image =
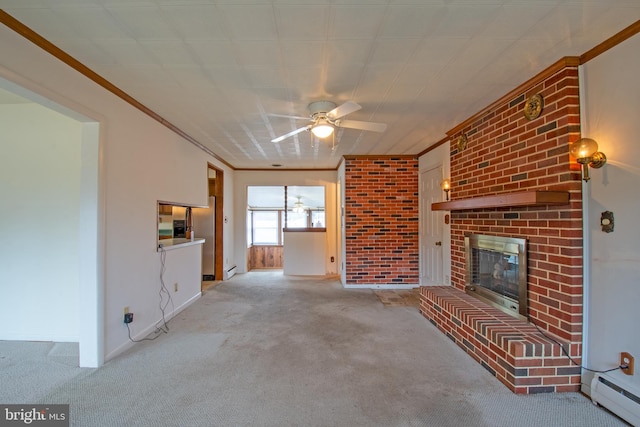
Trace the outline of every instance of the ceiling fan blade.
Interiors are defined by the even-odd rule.
[[[345,128],[357,129],[361,130],[379,132],[383,132],[387,129],[387,125],[383,123],[369,122],[350,120],[341,120],[336,123],[337,126]]]
[[[333,120],[335,120],[361,109],[362,107],[358,104],[352,101],[348,101],[335,108],[327,113],[327,117]]]
[[[310,126],[304,126],[306,127],[299,128],[293,131],[283,135],[271,140],[271,142],[277,143],[285,139],[295,135],[309,129]]]
[[[310,117],[296,116],[289,115],[279,114],[268,113],[267,115],[271,117],[275,117],[288,118],[302,120],[310,120]]]

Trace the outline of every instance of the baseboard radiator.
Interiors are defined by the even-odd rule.
[[[225,271],[223,275],[223,280],[227,280],[234,276],[236,273],[236,266],[234,265]]]
[[[640,426],[640,390],[635,386],[633,390],[626,386],[622,386],[615,381],[612,377],[605,374],[596,374],[591,383],[591,398],[593,402],[606,408],[623,419],[635,426]]]

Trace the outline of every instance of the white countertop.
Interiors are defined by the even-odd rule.
[[[173,238],[171,239],[163,239],[159,241],[157,250],[159,251],[162,249],[166,251],[180,248],[199,244],[203,244],[206,240],[203,238],[195,238],[194,240],[183,238]],[[162,246],[162,248],[159,247]]]

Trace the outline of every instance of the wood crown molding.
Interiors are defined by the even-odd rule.
[[[235,171],[243,172],[247,171],[250,172],[254,171],[269,172],[330,172],[336,172],[337,168],[278,168],[274,167],[272,168],[234,168]]]
[[[540,83],[551,76],[564,69],[578,67],[580,64],[580,58],[576,56],[567,56],[557,61],[547,68],[492,103],[447,132],[448,137],[451,138],[468,126],[470,126],[481,117],[499,106],[512,100],[521,94],[526,92],[526,90]]]
[[[343,158],[348,160],[369,159],[417,159],[417,155],[344,155]]]
[[[199,142],[194,138],[153,111],[88,67],[19,21],[0,8],[0,22],[34,44],[91,80],[97,84],[155,120],[202,150],[230,168],[235,169],[232,165]]]
[[[166,120],[156,113],[58,47],[0,8],[0,22],[31,42],[107,90],[168,128],[233,170],[273,170],[271,169],[241,169],[234,166],[179,128]],[[355,155],[343,156],[344,159],[368,158],[396,158],[400,157],[417,158],[429,152],[445,143],[454,135],[498,105],[516,97],[527,87],[535,85],[565,67],[575,67],[585,63],[640,32],[640,20],[639,20],[610,38],[578,57],[572,56],[564,57],[549,67],[467,119],[446,133],[446,137],[428,147],[416,155],[404,156],[359,156]],[[293,170],[316,170],[314,169],[289,169]]]
[[[579,56],[568,56],[561,59],[494,102],[446,133],[450,138],[461,131],[480,117],[499,105],[509,101],[525,91],[527,87],[534,86],[557,72],[565,68],[576,67],[583,64],[605,52],[640,32],[640,19],[629,26],[603,42]]]
[[[580,56],[580,64],[584,64],[589,61],[635,35],[640,32],[640,20],[639,20],[629,26]]]
[[[451,139],[447,136],[438,141],[420,152],[416,155],[418,158],[426,154],[442,145],[447,142]]]

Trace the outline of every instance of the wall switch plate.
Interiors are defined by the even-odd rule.
[[[626,352],[621,352],[620,357],[620,365],[626,365],[629,367],[626,369],[621,369],[622,372],[627,375],[634,375],[634,358],[630,353]]]
[[[128,314],[130,311],[129,306],[125,306],[124,309],[124,314]]]

